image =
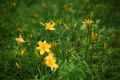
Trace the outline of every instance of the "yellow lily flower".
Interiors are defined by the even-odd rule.
[[[49,54],[47,55],[51,56],[55,56],[54,55],[51,51],[47,53]]]
[[[56,23],[54,23],[48,22],[50,23],[45,23],[46,27],[46,29],[51,30],[57,30],[54,28],[55,24]]]
[[[39,47],[36,48],[40,50],[40,54],[42,55],[46,52],[44,51],[49,52],[51,51],[49,50],[51,47],[51,45],[46,43],[46,41],[43,42],[41,41],[38,42]]]
[[[15,52],[16,55],[19,56],[25,56],[23,55],[27,52],[24,50],[22,50],[21,53],[20,53],[16,51]]]
[[[50,67],[51,69],[52,72],[54,68],[58,68],[59,67],[56,63],[55,64],[56,60],[53,56],[49,55],[45,57],[45,62],[46,66]]]
[[[89,27],[87,26],[92,26],[90,25],[94,23],[94,21],[90,19],[87,20],[84,20],[82,23],[84,24],[86,29]]]
[[[24,40],[21,35],[21,33],[18,39],[17,37],[16,40],[18,42],[18,46],[20,43],[25,43],[27,41],[24,41]]]

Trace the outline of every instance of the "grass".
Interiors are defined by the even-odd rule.
[[[120,71],[119,73],[120,67],[120,38],[119,25],[120,27],[119,21],[120,15],[119,17],[120,10],[119,5],[119,1],[103,1],[97,0],[99,1],[81,0],[65,0],[67,1],[61,0],[58,1],[54,0],[31,0],[27,1],[23,0],[20,1],[16,0],[12,0],[4,1],[6,0],[1,0],[0,3],[0,60],[0,79],[3,80],[60,80],[120,80]],[[40,59],[36,54],[36,50],[39,54],[39,50],[35,49],[38,47],[37,41],[44,41],[46,40],[49,44],[52,42],[56,43],[56,47],[52,47],[50,50],[53,52],[56,59],[56,63],[60,66],[52,71],[51,71],[50,67],[46,66],[44,62],[44,59],[48,54],[40,55]],[[58,25],[55,25],[55,31],[46,30],[44,26],[39,23],[41,22],[46,23],[52,20]],[[83,29],[84,26],[82,22],[86,19],[91,19],[95,22],[87,29]],[[15,39],[19,37],[20,33],[26,42],[19,45]],[[98,37],[94,37],[96,42],[92,42],[91,39],[92,32],[96,33],[97,31],[99,38],[100,36],[100,41],[98,41]],[[23,57],[15,54],[15,51],[21,53],[22,49],[26,51]],[[65,23],[68,28],[67,30],[64,26]],[[18,63],[18,66],[15,64]]]

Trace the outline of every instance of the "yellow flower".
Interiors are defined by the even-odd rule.
[[[55,26],[55,23],[52,22],[52,24],[50,21],[49,23],[45,23],[46,27],[46,29],[51,30],[57,30],[53,27]]]
[[[39,23],[43,26],[45,26],[45,24],[41,22]]]
[[[65,30],[69,30],[68,26],[65,24],[64,23],[64,27],[67,29]]]
[[[21,53],[20,53],[16,51],[15,52],[16,55],[19,56],[25,56],[23,55],[27,52],[24,50],[22,50]]]
[[[40,54],[42,55],[46,52],[44,51],[49,52],[50,52],[49,47],[50,49],[51,45],[46,43],[46,41],[43,42],[39,41],[38,43],[39,47],[36,48],[40,50]]]
[[[38,52],[35,52],[36,56],[39,58],[40,58],[40,54],[39,56]]]
[[[56,60],[53,56],[49,55],[45,57],[45,62],[46,66],[50,67],[51,69],[52,72],[54,68],[58,68],[59,67],[56,63]]]
[[[52,42],[50,43],[51,47],[56,48],[56,43],[54,42]]]
[[[18,68],[22,68],[21,67],[16,61],[16,65]]]
[[[46,27],[46,29],[51,30],[57,30],[53,27],[57,24],[55,22],[51,20],[50,22],[43,24],[45,23],[40,22],[41,25]]]
[[[18,41],[18,45],[21,43],[25,43],[27,41],[24,41],[24,40],[21,35],[21,33],[19,37],[20,38],[16,38],[16,41]]]
[[[21,54],[23,57],[26,52],[25,50],[22,50]]]
[[[50,21],[51,23],[56,25],[56,23],[52,20]]]
[[[90,25],[94,23],[94,21],[90,19],[87,20],[84,20],[82,23],[84,24],[86,29],[89,27],[87,26],[92,26]]]
[[[51,51],[47,53],[49,54],[47,55],[51,56],[55,56],[54,55]]]

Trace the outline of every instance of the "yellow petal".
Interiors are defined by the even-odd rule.
[[[41,50],[40,53],[42,55],[46,52],[43,50]]]
[[[48,52],[49,56],[53,56],[55,55],[51,52]]]
[[[40,47],[35,48],[38,49],[40,50]]]
[[[51,21],[53,25],[54,24],[55,26],[55,23],[52,19]]]
[[[65,29],[68,30],[70,29],[68,27],[65,23],[64,25]]]
[[[56,43],[53,42],[52,44],[52,42],[50,43],[51,47],[56,48]]]
[[[46,45],[48,49],[49,48],[52,46],[49,44]]]
[[[40,41],[39,40],[38,45],[41,45],[43,43]]]
[[[50,52],[50,50],[48,49],[44,50],[47,52]]]
[[[51,67],[51,71],[53,71],[53,67]]]
[[[46,44],[46,40],[42,43]]]
[[[56,64],[54,64],[54,67],[56,68],[60,67]]]
[[[57,30],[55,28],[51,28],[50,30]]]

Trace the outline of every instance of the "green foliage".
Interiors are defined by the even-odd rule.
[[[119,30],[120,30],[119,26],[120,26],[119,20],[120,16],[119,15],[119,11],[118,0],[114,1],[106,1],[96,0],[98,1],[85,0],[48,0],[0,0],[0,57],[0,79],[3,80],[119,80],[120,78],[120,53],[120,34]],[[48,43],[52,42],[56,42],[56,48],[51,48],[56,58],[56,62],[60,67],[51,71],[49,67],[46,66],[44,62],[44,57],[47,55],[40,56],[40,60],[35,54],[38,41],[44,41],[45,39]],[[39,23],[41,22],[45,23],[51,20],[56,22],[58,21],[62,23],[55,26],[56,31],[49,31],[45,29],[46,28]],[[83,24],[82,22],[86,19],[92,19],[94,22],[92,26],[90,26],[89,30],[83,28]],[[18,45],[15,39],[20,35],[18,34],[22,34],[22,36],[27,43],[22,44],[18,46]],[[97,33],[100,38],[100,43],[96,37],[96,42],[91,42],[91,32]],[[23,50],[27,51],[23,57],[22,57],[15,54],[15,51],[21,52]],[[70,30],[66,30],[63,24],[66,24]],[[16,67],[16,61],[20,66],[22,68]],[[92,13],[93,11],[93,17],[91,17]],[[18,30],[20,27],[21,31]],[[76,23],[76,28],[75,26]]]

